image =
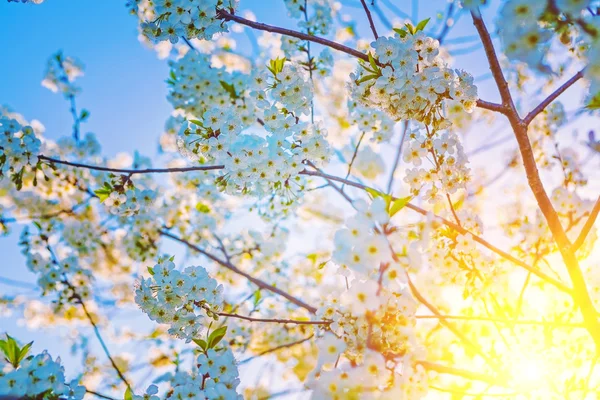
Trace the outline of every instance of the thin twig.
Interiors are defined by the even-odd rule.
[[[397,169],[400,164],[403,149],[403,145],[407,134],[409,125],[408,120],[402,121],[404,122],[402,134],[398,147],[391,172],[388,180],[386,193],[391,194],[394,181],[394,176]]]
[[[174,235],[166,230],[160,230],[159,233],[164,236],[172,239],[187,246],[189,248],[197,252],[202,254],[213,261],[239,275],[243,276],[258,287],[276,294],[285,298],[294,304],[308,311],[313,314],[316,312],[316,308],[307,304],[301,300],[276,287],[269,284],[241,270],[232,264],[213,255],[207,252],[203,249],[191,243],[184,239]]]
[[[485,247],[509,261],[531,272],[546,282],[554,286],[565,293],[572,294],[572,290],[562,283],[544,273],[537,268],[532,267],[523,262],[506,252],[492,245],[484,239],[452,222],[438,215],[432,215],[436,220],[451,228],[461,234],[471,234],[474,240]],[[354,187],[364,190],[374,190],[368,186],[355,182],[331,175],[325,174],[321,172],[304,170],[299,173],[304,175],[319,176],[328,180],[341,182]],[[406,207],[424,216],[429,216],[429,212],[409,202]],[[392,200],[397,200],[397,198],[392,196]]]
[[[50,162],[52,164],[59,164],[92,170],[122,174],[129,174],[134,175],[134,174],[157,173],[162,173],[185,172],[196,171],[219,170],[224,169],[223,165],[202,166],[188,167],[166,168],[131,169],[112,168],[101,166],[97,166],[67,161],[49,157],[43,155],[39,155],[38,158],[42,160]]]
[[[333,41],[312,35],[308,35],[301,32],[279,27],[256,22],[252,21],[230,13],[220,8],[217,13],[218,18],[228,21],[234,21],[243,25],[245,25],[255,29],[269,32],[282,34],[288,36],[317,43],[326,46],[353,56],[368,62],[368,56],[361,52]]]
[[[584,323],[565,323],[548,321],[526,320],[512,320],[503,318],[474,316],[446,315],[417,315],[415,319],[442,319],[455,320],[474,321],[487,322],[504,323],[510,325],[514,324],[517,325],[533,325],[553,327],[576,328],[585,328]]]
[[[367,16],[371,30],[376,40],[379,38],[376,28],[373,21],[371,13],[365,1],[366,0],[360,0]]]
[[[292,342],[280,345],[273,348],[268,349],[261,352],[256,355],[252,356],[241,361],[237,364],[243,364],[267,354],[275,352],[279,350],[292,347],[303,343],[310,340],[315,336],[312,334],[305,338]]]
[[[237,314],[233,313],[217,312],[219,316],[227,317],[236,318],[252,322],[282,323],[283,324],[309,325],[328,325],[332,323],[332,321],[318,321],[304,320],[282,319],[256,318]]]
[[[117,400],[117,399],[100,393],[87,389],[86,388],[86,393],[88,393],[100,398],[110,400]]]
[[[593,226],[600,212],[600,196],[599,196],[588,218],[576,240],[573,243],[571,248],[573,252],[576,252],[581,246],[584,242]]]
[[[530,112],[527,115],[523,120],[525,124],[529,125],[533,119],[547,107],[551,103],[565,91],[580,79],[583,77],[584,71],[585,70],[581,70],[559,87],[553,92],[536,107]]]
[[[366,133],[366,132],[363,131],[356,146],[355,147],[351,160],[348,166],[347,175],[346,173],[346,180],[350,176],[353,164],[357,156],[359,149],[359,148]],[[344,186],[344,184],[343,183],[341,188],[343,192]]]
[[[417,361],[417,363],[423,366],[426,370],[430,371],[434,371],[443,374],[447,374],[462,377],[471,380],[486,382],[494,385],[498,385],[500,383],[496,377],[491,376],[480,373],[438,364],[426,361]]]

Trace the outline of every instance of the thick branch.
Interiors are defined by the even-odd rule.
[[[488,31],[479,13],[472,12],[473,21],[482,41],[492,74],[502,97],[503,103],[507,110],[507,115],[519,147],[528,182],[537,202],[538,206],[545,218],[554,240],[561,254],[573,285],[572,297],[575,304],[579,307],[588,330],[596,345],[597,350],[600,351],[600,322],[588,291],[585,280],[570,242],[563,228],[558,215],[542,183],[528,135],[526,122],[520,118],[514,106],[509,88],[504,76]]]
[[[506,113],[506,108],[501,104],[494,103],[486,101],[480,99],[476,102],[477,107],[481,108],[486,109],[504,114]]]
[[[490,70],[498,88],[501,96],[504,113],[510,113],[517,116],[517,114],[507,82],[504,76],[498,59],[496,55],[492,40],[482,18],[480,13],[471,12],[473,21],[483,44],[487,59],[490,65]]]
[[[235,273],[244,277],[257,286],[262,289],[269,291],[285,298],[294,304],[308,311],[313,314],[316,312],[316,308],[309,305],[297,298],[280,289],[254,277],[238,268],[232,264],[215,256],[181,238],[165,230],[162,230],[158,232],[164,236],[172,239],[187,246],[189,248],[204,255],[208,258]]]
[[[529,125],[533,119],[547,107],[551,103],[565,91],[580,79],[583,77],[584,70],[581,70],[571,78],[558,88],[545,99],[526,116],[523,120],[526,125]]]
[[[250,27],[254,29],[276,33],[297,38],[302,40],[306,40],[326,46],[353,56],[368,62],[368,56],[361,52],[333,41],[319,37],[302,33],[297,31],[261,23],[255,22],[227,12],[221,9],[218,12],[217,16],[222,19],[228,21],[233,21]]]

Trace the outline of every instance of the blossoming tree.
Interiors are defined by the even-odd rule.
[[[390,1],[283,0],[293,24],[287,27],[255,21],[249,0],[130,0],[125,6],[138,22],[141,41],[169,59],[168,99],[174,110],[160,139],[165,165],[155,168],[149,158],[136,154],[129,162],[103,157],[96,137],[82,132],[90,113],[78,106],[76,78],[84,73],[81,61],[58,52],[49,59],[43,85],[66,98],[73,121],[72,135],[53,141],[42,136],[41,125],[7,108],[0,108],[0,228],[4,234],[19,234],[28,269],[37,275],[40,298],[2,296],[1,307],[43,320],[45,326],[91,326],[94,338],[78,335],[69,338],[85,361],[78,376],[65,370],[51,348],[37,356],[8,331],[0,343],[0,395],[31,398],[220,399],[312,398],[319,399],[596,399],[600,389],[600,276],[594,224],[600,211],[597,165],[600,146],[591,125],[600,101],[600,2],[593,0],[448,1],[446,10],[429,10],[431,18],[413,21]],[[479,61],[486,64],[500,101],[481,99],[472,73],[450,67],[459,53],[447,45],[455,20],[472,18],[474,36],[453,40],[482,46]],[[495,179],[485,180],[489,163],[470,164],[469,158],[500,144],[492,133],[484,146],[468,152],[463,144],[469,132],[495,126],[509,130],[510,152],[494,156],[506,165]],[[141,310],[147,323],[115,331],[110,316],[113,308]],[[164,254],[167,242],[177,243],[201,261],[193,263]],[[576,120],[591,134],[583,141],[560,133]],[[110,347],[117,340],[126,340],[136,359],[133,364]],[[559,98],[577,84],[583,92],[566,110]],[[251,57],[234,46],[244,36],[254,47]],[[502,197],[492,186],[504,175],[511,177]],[[494,30],[489,30],[483,14],[498,7]],[[266,366],[273,377],[268,385],[257,370]],[[357,19],[345,18],[347,8],[360,12]],[[489,207],[505,208],[508,213],[489,213]],[[532,82],[541,82],[542,90],[532,91]],[[359,36],[358,24],[369,37]]]

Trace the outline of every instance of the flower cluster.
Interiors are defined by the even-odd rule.
[[[460,189],[464,189],[470,178],[470,170],[467,165],[468,160],[461,144],[456,134],[450,131],[438,133],[434,130],[425,129],[421,127],[413,130],[408,136],[407,145],[404,150],[403,160],[414,167],[407,170],[404,181],[409,184],[412,195],[418,195],[422,189],[427,188],[426,197],[432,204],[438,201],[442,193],[453,194]]]
[[[236,389],[240,382],[238,370],[234,356],[230,348],[224,347],[220,349],[210,349],[202,352],[197,358],[196,367],[190,373],[181,371],[168,376],[169,390],[165,399],[185,399],[214,400],[226,399],[231,400],[241,400],[242,396],[236,393]],[[145,396],[133,396],[134,400],[159,400],[157,385],[151,385],[147,390]]]
[[[584,72],[584,76],[590,81],[589,95],[587,100],[589,109],[600,109],[600,49],[596,40],[587,53],[588,65]]]
[[[385,111],[394,120],[409,119],[418,121],[437,128],[446,127],[448,123],[442,114],[444,104],[460,104],[467,113],[474,109],[477,99],[477,89],[473,83],[473,78],[469,73],[448,68],[439,54],[439,42],[409,25],[411,33],[399,29],[394,37],[381,37],[372,44],[376,56],[370,56],[370,63],[363,63],[357,72],[351,75],[352,80],[351,84],[352,98],[360,104]]]
[[[312,87],[304,71],[297,65],[280,60],[271,61],[268,72],[259,70],[251,76],[227,72],[223,69],[212,68],[207,57],[188,52],[184,58],[173,64],[171,101],[175,107],[186,111],[196,118],[183,125],[180,133],[179,146],[184,155],[200,161],[224,165],[223,173],[217,180],[219,187],[229,193],[252,193],[264,196],[275,191],[285,198],[284,202],[290,204],[304,186],[298,174],[303,168],[303,161],[308,160],[320,165],[329,158],[329,145],[325,138],[327,133],[320,125],[302,121],[300,116],[310,114],[312,99]],[[267,132],[266,137],[241,132],[258,121]]]
[[[283,0],[290,15],[293,18],[307,18],[300,23],[300,26],[306,29],[311,34],[328,34],[333,22],[333,11],[335,8],[333,2],[330,0]],[[309,13],[311,7],[313,12]],[[308,6],[308,11],[304,8]]]
[[[36,136],[31,126],[22,126],[17,120],[4,117],[0,117],[0,179],[6,175],[10,175],[19,190],[22,187],[23,177],[26,167],[37,168],[38,160],[38,155],[40,151],[41,142]]]
[[[588,16],[593,16],[590,0],[558,0],[550,2],[531,0],[508,0],[502,4],[499,17],[496,21],[506,56],[511,60],[520,61],[537,70],[546,73],[552,71],[545,58],[552,45],[552,39],[558,34],[560,38],[560,44],[565,45],[569,51],[576,53],[576,47],[593,49],[598,47],[594,43],[599,37],[598,29],[595,23],[582,14],[585,9],[591,12]]]
[[[170,325],[169,333],[188,342],[199,337],[205,328],[205,324],[219,317],[215,314],[223,307],[223,286],[209,276],[207,271],[201,267],[188,267],[182,272],[175,270],[175,265],[171,259],[159,259],[159,263],[149,270],[152,276],[147,279],[142,279],[135,292],[135,301],[151,319],[159,323]]]
[[[48,243],[50,232],[57,227],[48,224],[45,226],[40,225],[40,233],[36,234],[31,233],[28,228],[24,229],[19,243],[23,246],[23,254],[27,256],[27,265],[30,270],[38,275],[38,284],[42,289],[44,293],[55,291],[60,292],[61,298],[69,299],[74,295],[76,289],[76,295],[81,298],[85,298],[89,297],[89,287],[92,276],[91,271],[81,267],[79,258],[75,254],[69,255],[59,260],[52,252]]]
[[[149,189],[139,189],[133,182],[130,175],[114,175],[110,174],[111,182],[105,182],[101,188],[96,190],[95,193],[106,206],[111,214],[128,217],[127,216],[137,215],[140,211],[145,210],[154,203],[156,196],[156,192]]]
[[[394,131],[394,122],[384,111],[373,109],[360,105],[355,100],[349,104],[349,109],[351,113],[350,125],[357,126],[360,131],[371,133],[371,141],[380,142],[389,142],[393,135]]]
[[[65,382],[64,368],[60,365],[60,358],[53,360],[51,356],[45,351],[35,356],[30,356],[21,361],[17,368],[7,369],[0,369],[0,396],[37,398],[58,398],[68,400],[78,400],[83,398],[86,391],[85,387],[77,385],[77,380],[73,380],[70,384]]]
[[[161,0],[149,2],[137,0],[132,0],[126,3],[132,14],[136,14],[140,19],[142,32],[147,38],[156,43],[168,40],[172,43],[177,43],[180,37],[188,39],[198,38],[210,40],[215,34],[228,31],[225,22],[218,18],[217,11],[222,8],[234,13],[238,0]]]
[[[74,84],[76,78],[83,75],[83,64],[74,58],[70,57],[65,57],[60,51],[48,60],[45,76],[42,81],[42,85],[55,93],[60,92],[66,97],[76,95],[81,89]]]

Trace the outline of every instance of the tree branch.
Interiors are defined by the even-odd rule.
[[[309,325],[328,325],[332,323],[332,321],[318,321],[304,320],[282,319],[256,318],[237,314],[233,313],[217,312],[217,315],[221,316],[226,317],[236,318],[252,322],[282,323],[283,324]]]
[[[250,357],[243,360],[238,363],[240,365],[267,354],[278,351],[279,350],[291,347],[301,344],[313,338],[314,336],[312,333],[311,335],[305,338],[292,342],[280,345],[266,350],[261,352],[256,355]]]
[[[238,268],[232,264],[213,255],[207,252],[201,248],[191,243],[186,240],[172,234],[165,230],[160,230],[159,233],[164,236],[172,239],[187,246],[189,248],[204,255],[208,258],[235,273],[244,277],[257,286],[262,289],[269,291],[285,298],[292,303],[308,311],[313,314],[316,312],[316,308],[307,304],[301,300],[274,286],[254,277]]]
[[[528,135],[528,127],[525,121],[520,118],[514,105],[508,85],[505,79],[494,48],[491,38],[479,12],[472,12],[472,18],[484,47],[491,71],[501,96],[506,113],[516,138],[529,185],[552,234],[553,239],[559,250],[570,277],[573,286],[572,295],[573,300],[580,310],[588,330],[596,345],[596,349],[600,352],[600,322],[595,308],[590,297],[584,277],[580,268],[579,263],[557,213],[545,190],[538,171],[536,162]]]
[[[547,275],[538,269],[528,265],[506,252],[494,246],[482,238],[452,222],[438,215],[433,215],[436,220],[451,228],[461,234],[471,234],[475,241],[507,260],[529,271],[544,281],[554,286],[560,290],[571,295],[572,290],[559,281]],[[375,190],[367,186],[341,178],[323,173],[318,171],[312,171],[304,170],[299,173],[301,174],[321,177],[328,180],[341,182],[354,187],[364,190]],[[428,216],[429,212],[408,202],[406,207],[424,216]],[[398,198],[392,196],[392,200],[397,200]]]
[[[326,46],[353,56],[368,62],[368,56],[361,52],[333,41],[316,36],[305,34],[297,31],[252,21],[230,13],[220,8],[217,13],[218,18],[228,21],[233,21],[250,27],[254,29],[280,34],[297,38],[302,40],[306,40]]]
[[[581,323],[565,323],[548,321],[528,320],[514,320],[502,318],[473,316],[451,315],[417,315],[415,319],[433,319],[473,321],[503,323],[510,325],[514,324],[517,325],[533,325],[549,327],[578,328],[585,328],[585,325]]]
[[[581,70],[552,93],[530,112],[527,115],[523,120],[526,125],[529,125],[533,119],[547,107],[551,103],[576,82],[583,77],[584,70]]]
[[[434,371],[439,373],[452,375],[462,377],[466,379],[479,381],[486,382],[493,385],[498,385],[499,381],[494,377],[487,375],[479,373],[457,368],[442,365],[425,361],[417,361],[417,363],[423,366],[426,370],[430,371]]]
[[[599,196],[589,216],[580,233],[575,241],[572,245],[571,249],[574,253],[579,249],[584,242],[593,226],[600,212],[600,196]]]
[[[98,171],[109,172],[121,174],[128,174],[132,175],[136,174],[155,173],[162,173],[185,172],[196,171],[217,170],[224,169],[224,165],[203,166],[176,168],[160,168],[138,169],[128,169],[112,168],[101,166],[97,166],[75,162],[71,162],[49,157],[42,155],[38,155],[38,159],[50,162],[52,164],[59,164],[79,168],[81,168]]]
[[[506,110],[504,106],[501,104],[494,103],[486,101],[480,99],[476,102],[477,107],[481,108],[486,109],[504,114],[506,114]]]
[[[377,40],[379,36],[378,35],[376,28],[373,21],[371,13],[365,1],[366,0],[360,0],[367,16],[371,30],[373,33],[375,39]]]

